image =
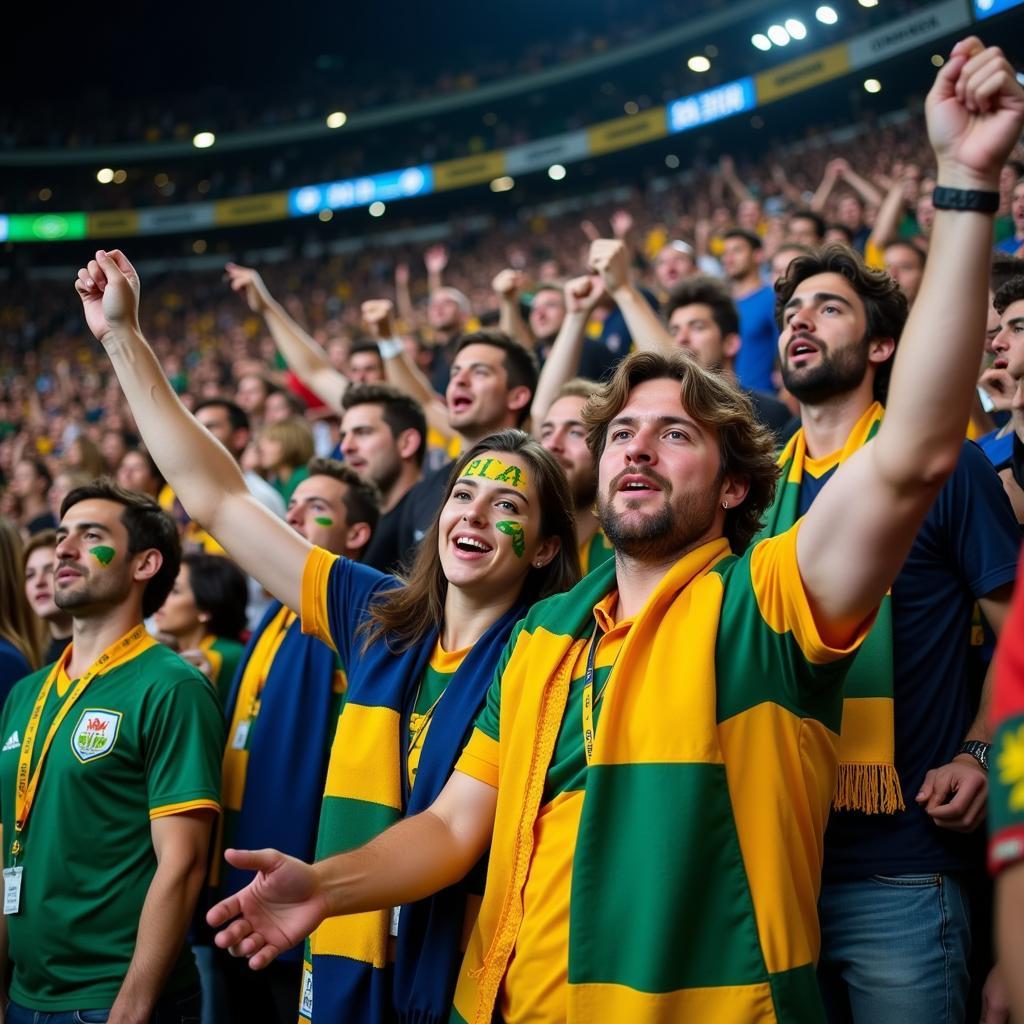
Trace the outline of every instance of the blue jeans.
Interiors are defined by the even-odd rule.
[[[52,1012],[36,1011],[12,1002],[7,1005],[5,1024],[105,1024],[109,1016],[110,1008],[102,1008]],[[201,996],[199,990],[166,996],[158,1002],[150,1019],[152,1024],[200,1024]]]
[[[963,886],[953,875],[923,874],[824,883],[819,904],[822,938],[819,979],[829,1024],[963,1024],[969,982],[970,912]]]

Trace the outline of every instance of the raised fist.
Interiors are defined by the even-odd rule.
[[[610,221],[613,233],[617,239],[624,240],[634,226],[634,218],[626,209],[618,209],[611,216]]]
[[[138,329],[138,312],[140,281],[134,268],[121,251],[116,249],[109,251],[98,250],[92,260],[79,271],[74,285],[82,301],[87,324],[96,339],[102,342],[111,331],[119,328]]]
[[[243,294],[246,301],[251,311],[260,314],[264,312],[270,300],[270,294],[257,270],[232,263],[228,263],[225,268],[230,287],[234,292]]]
[[[399,287],[407,287],[410,281],[410,272],[408,264],[404,262],[399,262],[395,264],[394,273],[395,284]]]
[[[598,239],[592,243],[589,254],[589,268],[602,276],[607,292],[612,293],[630,283],[630,270],[627,248],[620,239]]]
[[[377,299],[363,302],[361,306],[361,314],[364,322],[373,336],[378,339],[392,338],[394,334],[393,318],[394,308],[390,299]]]
[[[492,289],[502,298],[512,302],[517,296],[522,288],[522,274],[518,271],[510,268],[506,268],[499,272],[492,281]]]
[[[428,272],[432,274],[440,274],[447,268],[449,257],[448,251],[445,246],[439,244],[431,247],[424,253],[424,263]]]
[[[594,275],[585,275],[568,280],[564,289],[567,313],[588,314],[593,310],[597,303],[605,293],[605,286],[601,277]]]

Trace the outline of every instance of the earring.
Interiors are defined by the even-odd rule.
[[[722,502],[722,509],[724,510],[728,510],[729,506],[728,502],[726,502],[728,501]]]

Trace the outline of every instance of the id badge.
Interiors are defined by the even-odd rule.
[[[17,866],[3,869],[4,889],[4,899],[3,912],[5,916],[17,914],[20,908],[23,866]]]
[[[232,741],[232,748],[238,750],[245,750],[246,744],[251,724],[251,719],[243,719],[237,726]]]
[[[391,937],[397,938],[398,934],[401,906],[391,908],[389,933]]]

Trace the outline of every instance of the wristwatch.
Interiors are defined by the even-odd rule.
[[[989,760],[990,744],[982,741],[974,740],[968,740],[963,743],[959,749],[958,754],[967,754],[974,758],[987,773],[989,769]]]
[[[935,209],[951,210],[962,212],[971,212],[994,213],[998,211],[1000,200],[999,191],[991,191],[960,189],[936,185],[932,193],[932,204]]]

